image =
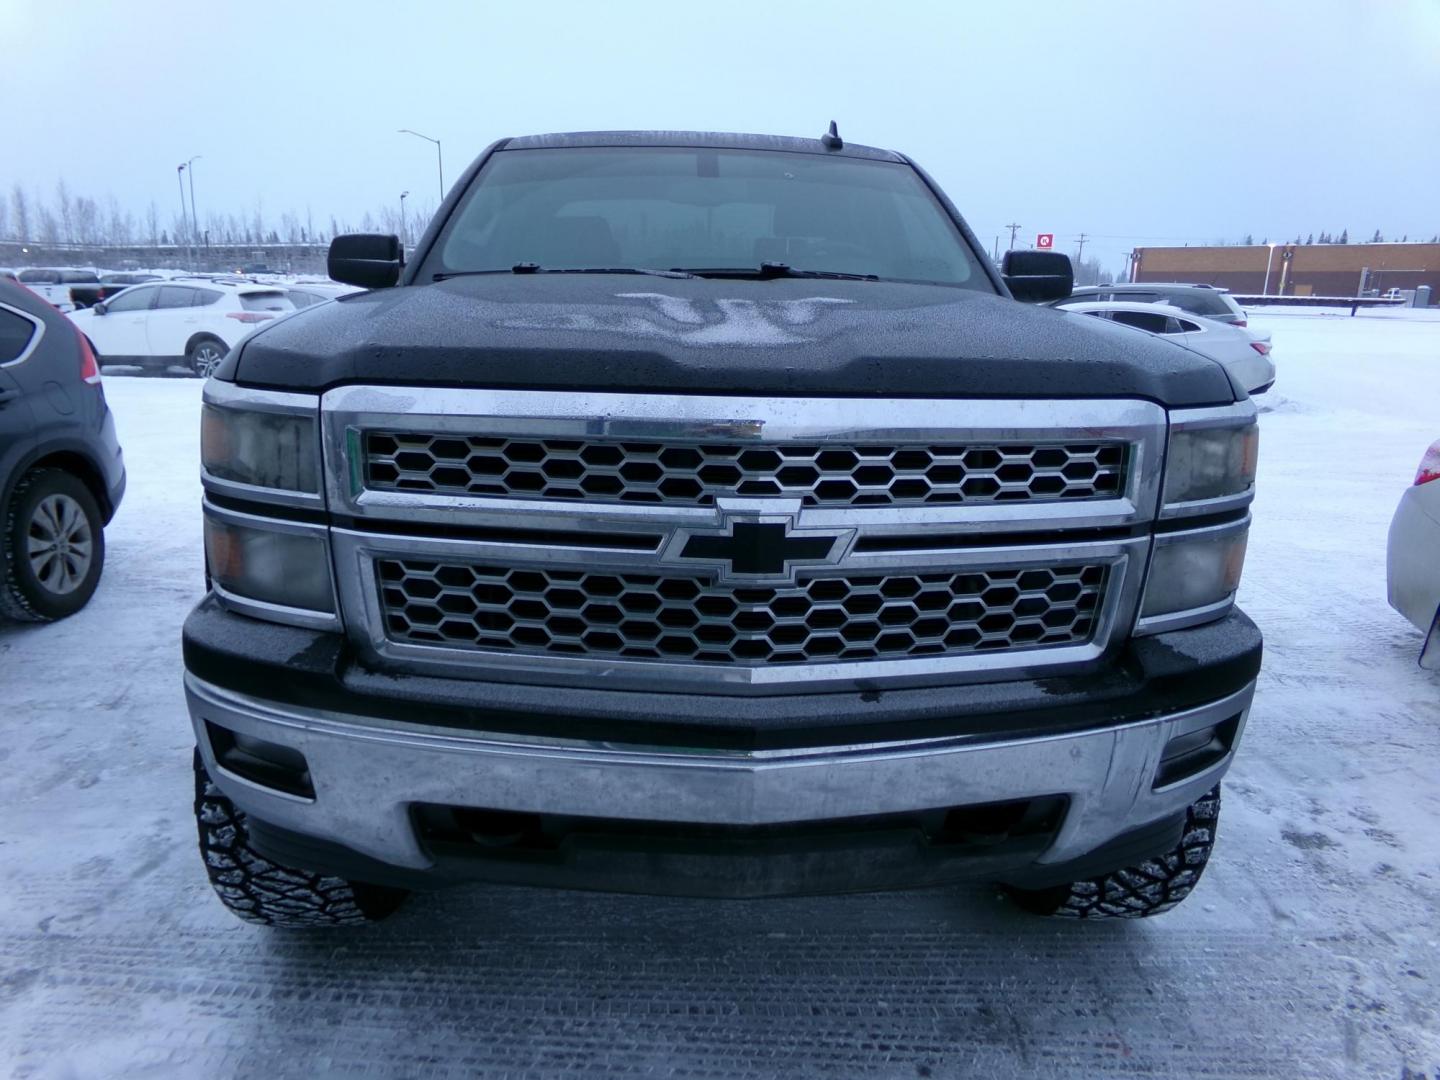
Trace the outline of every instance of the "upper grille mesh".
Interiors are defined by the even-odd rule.
[[[850,446],[569,440],[371,431],[365,437],[365,479],[370,489],[441,494],[708,506],[723,496],[798,498],[807,506],[896,506],[1114,498],[1124,491],[1125,446],[1118,443],[900,445],[872,444]]]
[[[1102,564],[801,578],[795,585],[739,588],[712,583],[701,577],[492,566],[407,558],[382,558],[376,562],[384,630],[391,641],[465,649],[731,664],[794,663],[959,655],[1086,642],[1093,634],[1107,576]]]

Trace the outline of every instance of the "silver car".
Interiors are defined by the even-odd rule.
[[[1072,298],[1076,301],[1096,302],[1107,301],[1152,304],[1167,304],[1194,315],[1240,327],[1247,326],[1248,316],[1227,289],[1208,284],[1143,282],[1083,286],[1073,289]]]
[[[1389,603],[1425,635],[1419,659],[1421,667],[1440,670],[1440,439],[1425,452],[1413,484],[1402,496],[1389,531],[1387,559],[1387,587]]]
[[[1072,298],[1052,305],[1060,309],[1112,321],[1167,338],[1212,358],[1229,369],[1252,397],[1273,387],[1277,375],[1268,334],[1262,335],[1243,328],[1194,315],[1181,309],[1164,304],[1125,301],[1089,302]]]

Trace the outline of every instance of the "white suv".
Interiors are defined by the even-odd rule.
[[[201,279],[178,279],[134,286],[89,309],[75,312],[69,316],[90,340],[102,364],[130,364],[157,368],[181,363],[203,378],[211,374],[228,351],[258,325],[296,309],[281,289],[272,286]]]

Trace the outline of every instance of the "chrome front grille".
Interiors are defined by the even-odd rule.
[[[1036,677],[1080,671],[1100,660],[1133,627],[1157,503],[1166,411],[1146,401],[1069,401],[793,399],[346,386],[327,392],[321,404],[330,535],[344,625],[361,663],[378,670],[593,688],[728,694],[792,693]]]
[[[365,485],[372,490],[443,494],[711,507],[725,497],[794,498],[809,507],[919,506],[1104,499],[1122,494],[1125,476],[1125,445],[1103,442],[943,443],[939,444],[674,442],[548,439],[385,430],[365,431]]]
[[[391,640],[464,649],[721,664],[778,664],[948,656],[1082,643],[1091,640],[1105,583],[1106,567],[1099,564],[895,574],[800,577],[792,587],[740,587],[715,585],[702,577],[527,568],[404,558],[381,558],[376,564],[385,629]]]

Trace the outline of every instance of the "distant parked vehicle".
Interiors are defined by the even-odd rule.
[[[73,614],[87,603],[101,579],[105,549],[103,532],[123,497],[126,475],[113,420],[104,395],[98,366],[86,338],[47,301],[15,283],[0,281],[0,618],[47,622]]]
[[[0,268],[0,279],[8,280],[12,282],[18,282],[17,274],[14,270],[7,268]]]
[[[71,317],[93,344],[102,364],[133,364],[156,369],[182,363],[199,376],[208,377],[230,349],[259,324],[296,309],[280,288],[250,283],[236,284],[214,280],[178,280],[136,285],[86,311],[75,312]]]
[[[280,286],[296,308],[302,308],[362,291],[353,286],[331,283],[318,283],[298,282],[298,283]]]
[[[1205,318],[1241,327],[1248,326],[1248,317],[1237,301],[1230,295],[1228,290],[1213,285],[1176,283],[1146,283],[1106,284],[1079,287],[1073,290],[1070,300],[1095,302],[1118,301],[1137,303],[1162,303]]]
[[[1440,454],[1440,439],[1425,452],[1412,485],[1402,496],[1389,531],[1387,558],[1387,590],[1389,603],[1425,635],[1419,658],[1421,667],[1440,670],[1440,556]]]
[[[1265,392],[1273,386],[1276,374],[1270,342],[1243,328],[1213,320],[1193,316],[1188,312],[1169,305],[1128,302],[1077,302],[1073,297],[1054,305],[1065,310],[1112,321],[1170,339],[1216,360],[1229,369],[1252,396]]]
[[[19,282],[63,312],[90,307],[101,299],[104,291],[97,273],[92,270],[65,268],[29,268],[18,271],[16,277]]]

